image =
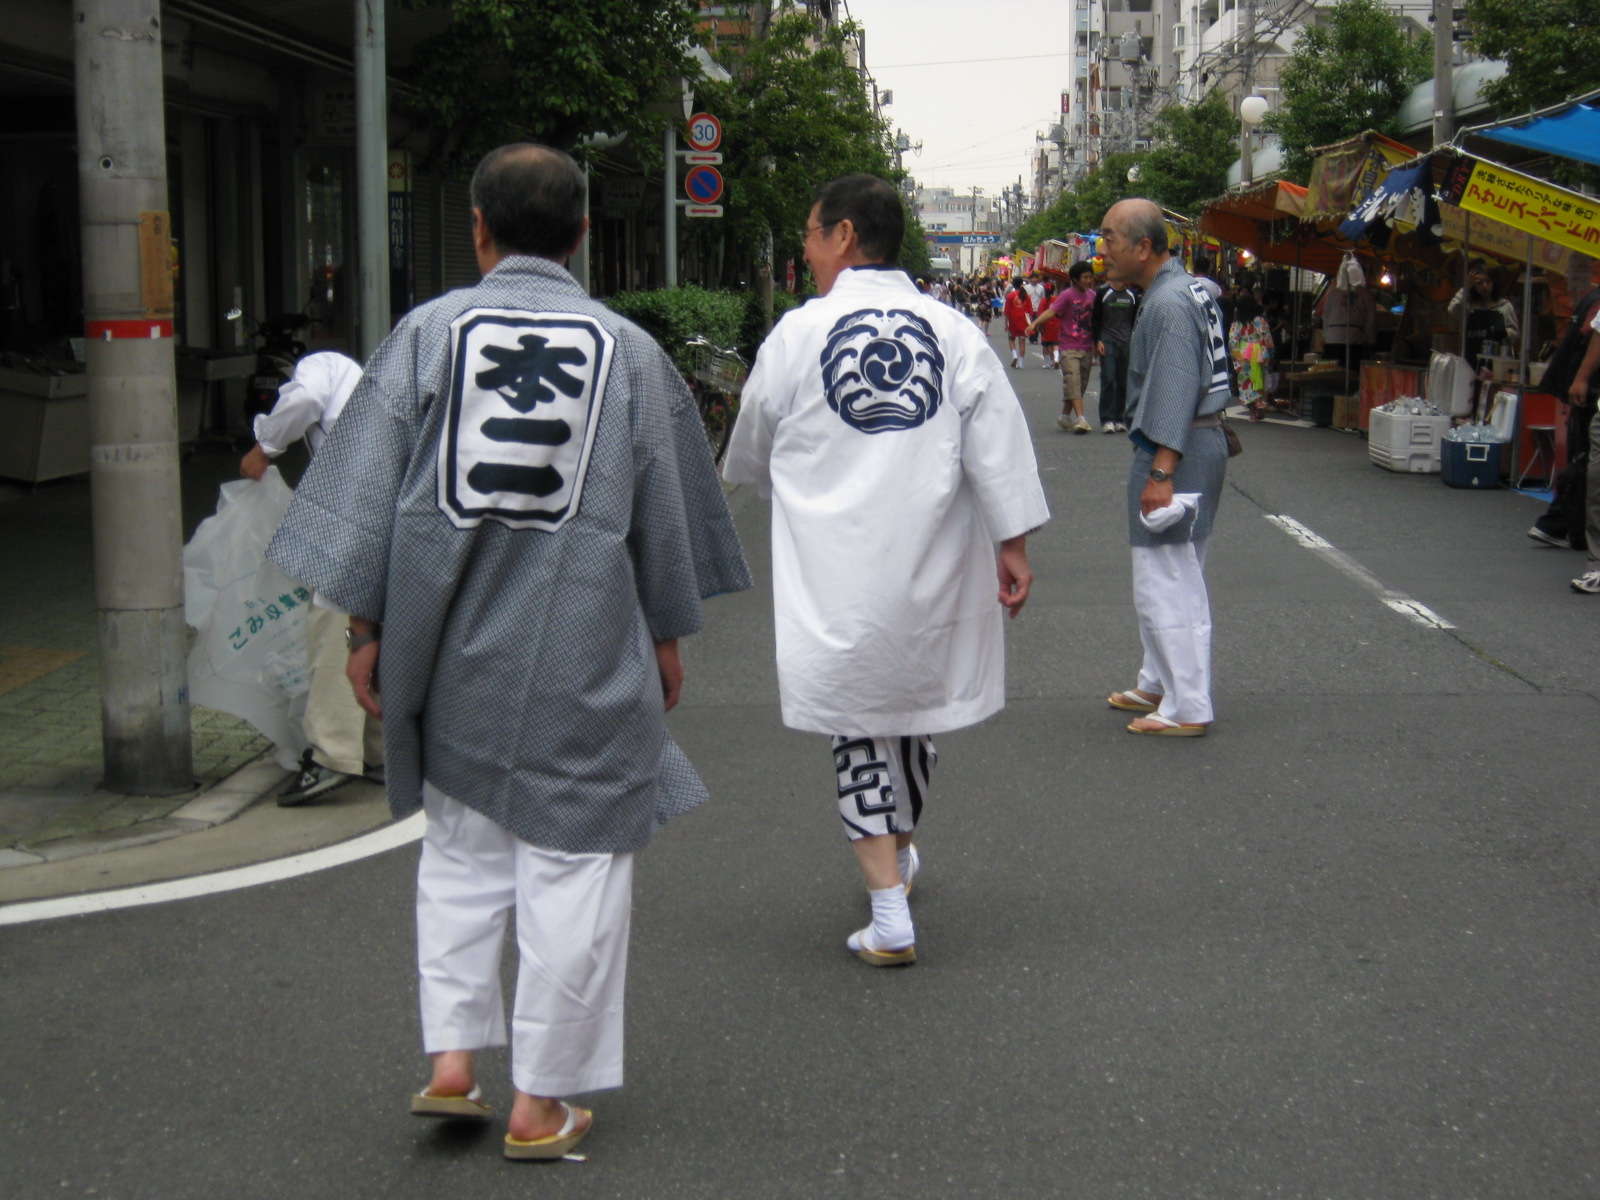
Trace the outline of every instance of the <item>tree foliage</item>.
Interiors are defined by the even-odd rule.
[[[1501,115],[1510,116],[1545,107],[1600,87],[1600,0],[1468,0],[1467,11],[1471,44],[1478,53],[1506,62],[1507,74],[1482,88],[1485,96]]]
[[[801,236],[818,185],[842,175],[862,173],[880,176],[899,188],[904,177],[894,166],[887,127],[873,109],[864,80],[846,59],[846,44],[857,30],[847,22],[822,31],[814,18],[793,4],[785,4],[772,20],[765,39],[747,45],[742,55],[726,60],[734,77],[730,83],[706,85],[703,89],[706,109],[717,113],[724,127],[725,223],[737,242],[748,248],[757,246],[770,228],[775,261],[801,257]],[[908,231],[900,263],[909,270],[926,270],[928,258],[915,214],[908,211]]]
[[[1141,160],[1138,192],[1165,208],[1190,216],[1197,216],[1205,203],[1226,190],[1228,168],[1238,157],[1238,122],[1222,95],[1214,92],[1193,106],[1175,105],[1163,109],[1152,121],[1152,148]]]
[[[1013,247],[1028,252],[1047,239],[1065,240],[1074,233],[1087,233],[1098,229],[1105,212],[1118,200],[1141,193],[1127,180],[1127,171],[1145,156],[1136,153],[1116,152],[1104,157],[1092,172],[1079,180],[1044,209],[1026,219],[1018,228],[1013,239]]]
[[[1342,140],[1369,129],[1392,136],[1398,133],[1397,112],[1413,87],[1433,74],[1431,40],[1403,30],[1396,15],[1377,0],[1344,0],[1323,11],[1323,23],[1305,27],[1280,75],[1282,106],[1267,116],[1264,127],[1278,135],[1284,151],[1285,173],[1302,184],[1308,179],[1311,165],[1310,149]]]
[[[1172,105],[1158,114],[1151,125],[1152,149],[1145,153],[1117,152],[1105,156],[1095,168],[1045,209],[1022,223],[1014,238],[1014,246],[1028,251],[1047,239],[1065,240],[1071,234],[1098,230],[1105,212],[1117,201],[1134,195],[1149,198],[1164,207],[1187,215],[1196,215],[1207,201],[1225,191],[1228,166],[1237,158],[1236,122],[1221,96],[1213,94],[1194,106]],[[1130,183],[1128,171],[1137,165],[1139,178]]]
[[[452,19],[445,31],[420,43],[405,74],[416,90],[408,103],[410,113],[432,136],[434,159],[447,166],[469,166],[494,146],[530,139],[581,154],[580,140],[597,132],[633,135],[646,156],[669,111],[660,102],[676,98],[678,77],[698,72],[686,51],[694,31],[691,6],[672,0],[400,0],[409,8],[448,6]]]

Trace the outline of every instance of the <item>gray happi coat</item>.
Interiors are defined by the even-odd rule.
[[[706,800],[704,786],[665,730],[654,642],[694,633],[702,626],[701,599],[752,584],[692,398],[664,352],[638,328],[591,299],[562,267],[543,259],[515,255],[502,261],[476,287],[451,292],[408,313],[375,354],[357,391],[315,459],[269,551],[269,557],[346,612],[383,623],[378,682],[383,701],[388,793],[397,817],[419,808],[423,779],[532,844],[570,853],[619,853],[642,848],[660,824]]]
[[[1172,257],[1162,266],[1140,302],[1130,346],[1128,381],[1130,435],[1136,447],[1127,485],[1129,544],[1143,546],[1181,543],[1209,538],[1221,495],[1227,459],[1225,433],[1219,428],[1192,429],[1195,417],[1222,412],[1229,400],[1227,347],[1219,309],[1202,284],[1187,273],[1178,259]],[[1201,499],[1193,514],[1158,534],[1147,529],[1140,519],[1140,499],[1156,449],[1163,445],[1183,455],[1173,476],[1174,493],[1200,493]]]

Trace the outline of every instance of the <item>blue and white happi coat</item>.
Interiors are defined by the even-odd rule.
[[[795,729],[861,737],[938,733],[972,724],[999,710],[1004,704],[1004,646],[995,559],[995,543],[1039,528],[1049,517],[1024,416],[1001,364],[982,333],[958,311],[921,294],[899,269],[863,267],[842,271],[830,292],[785,315],[761,348],[744,394],[723,471],[729,482],[757,484],[772,497],[772,542],[778,673],[784,721]]]
[[[1128,531],[1131,546],[1175,544],[1209,538],[1221,496],[1227,460],[1226,437],[1221,428],[1193,429],[1194,418],[1222,412],[1229,399],[1227,346],[1219,309],[1202,282],[1189,275],[1176,257],[1165,262],[1140,301],[1129,350],[1128,421],[1135,450],[1126,486]],[[1183,455],[1173,475],[1174,493],[1197,493],[1202,497],[1192,514],[1161,533],[1151,532],[1140,519],[1140,499],[1157,448],[1163,445]]]
[[[619,853],[640,849],[662,822],[706,800],[704,786],[665,730],[654,642],[695,633],[702,623],[701,599],[751,583],[692,397],[668,358],[645,333],[588,296],[563,267],[542,259],[515,255],[502,261],[475,287],[451,292],[408,313],[374,355],[359,386],[302,482],[268,556],[345,611],[383,624],[378,684],[383,698],[388,793],[397,817],[419,808],[423,779],[535,846],[572,853]]]

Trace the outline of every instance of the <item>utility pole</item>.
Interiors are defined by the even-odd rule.
[[[675,124],[669,119],[663,135],[664,166],[663,171],[663,286],[669,289],[678,287],[677,212],[677,137]]]
[[[181,557],[182,536],[173,342],[174,335],[159,0],[76,0],[74,15],[78,157],[81,206],[92,511],[106,789],[141,795],[173,794],[193,787]]]
[[[1454,13],[1451,0],[1433,0],[1432,10],[1433,16],[1434,62],[1432,139],[1435,147],[1449,143],[1454,132],[1453,65]]]
[[[1240,124],[1239,142],[1240,146],[1240,180],[1243,185],[1253,184],[1253,123],[1244,117],[1244,101],[1253,95],[1255,55],[1255,10],[1253,0],[1240,0],[1239,18],[1241,25],[1241,38],[1244,60],[1243,81],[1239,104]]]
[[[357,121],[356,152],[357,166],[356,195],[359,277],[359,354],[363,361],[369,360],[391,328],[388,211],[388,177],[385,0],[354,0],[354,58]]]

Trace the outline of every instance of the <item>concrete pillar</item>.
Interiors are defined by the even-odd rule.
[[[359,271],[357,356],[365,363],[390,330],[388,226],[386,53],[385,0],[355,0],[355,30],[354,59],[357,100],[356,189],[358,264]]]
[[[159,0],[75,0],[74,13],[77,118],[90,422],[91,491],[101,670],[105,787],[133,794],[169,794],[193,787],[181,559],[182,538],[176,411]]]
[[[1434,145],[1438,146],[1450,142],[1454,132],[1453,65],[1453,41],[1454,25],[1452,0],[1433,0],[1434,50],[1433,110],[1432,135]]]

